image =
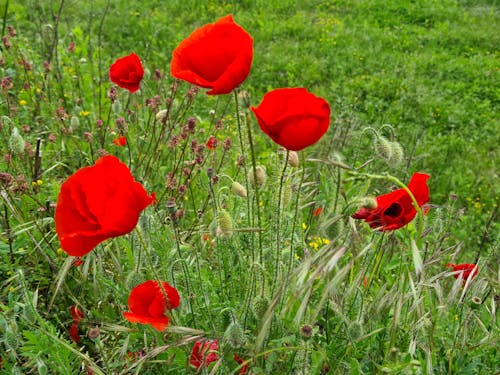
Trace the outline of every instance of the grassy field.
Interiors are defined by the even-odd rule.
[[[103,1],[50,1],[20,0],[0,3],[3,42],[1,53],[0,160],[2,208],[0,247],[0,373],[80,374],[177,374],[198,372],[188,363],[194,343],[202,338],[219,341],[216,359],[198,373],[241,373],[245,364],[251,374],[376,374],[493,374],[500,371],[498,357],[498,224],[500,145],[500,5],[495,1],[374,0],[330,1]],[[62,251],[55,231],[54,208],[62,182],[80,168],[91,164],[108,152],[129,165],[133,175],[150,192],[156,192],[158,203],[143,211],[136,229],[129,234],[105,241],[79,260]],[[251,73],[235,94],[212,96],[194,92],[186,82],[175,82],[169,73],[173,49],[195,29],[229,14],[255,39]],[[318,144],[299,152],[299,167],[287,165],[288,155],[261,132],[247,104],[257,106],[266,92],[280,87],[304,87],[331,103],[331,126]],[[407,184],[414,172],[429,173],[430,210],[403,228],[390,232],[378,232],[351,218],[367,196],[386,194],[400,181]],[[124,320],[130,290],[146,280],[165,280],[180,292],[181,306],[171,312],[170,326],[163,332]],[[109,66],[118,58],[133,52],[140,56],[146,72],[139,91],[133,94],[119,88],[117,99],[109,100]],[[454,278],[448,263],[477,263],[480,274],[464,283]],[[405,156],[398,162],[385,158],[376,141],[382,136],[401,145]],[[71,306],[77,306],[84,314],[77,327],[78,342],[71,338]],[[264,166],[267,179],[258,189],[250,182],[254,164]],[[198,154],[191,144],[205,145],[209,136],[215,136],[220,146]],[[233,180],[246,189],[246,198],[231,192]],[[121,134],[127,136],[127,147],[119,147],[111,141]],[[156,118],[159,109],[170,109],[163,125]],[[197,130],[186,137],[183,128],[192,122]],[[189,180],[183,175],[184,166],[192,167]],[[247,361],[243,366],[234,359],[235,354]]]

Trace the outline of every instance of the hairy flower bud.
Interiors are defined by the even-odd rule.
[[[256,319],[260,321],[264,316],[269,306],[269,301],[266,297],[262,296],[255,298],[252,304],[252,311]]]
[[[400,165],[402,162],[404,158],[404,152],[403,148],[399,142],[390,142],[391,152],[391,156],[389,160],[387,160],[388,165],[392,167],[396,167]]]
[[[375,143],[375,150],[376,152],[379,156],[380,157],[386,161],[390,160],[392,156],[392,151],[391,142],[386,138],[382,136],[380,136],[376,138]]]
[[[255,176],[254,175],[254,170],[252,167],[250,170],[248,174],[248,179],[251,186],[255,186],[255,183],[260,187],[264,185],[266,181],[267,177],[265,168],[264,167],[259,165],[255,167]]]
[[[299,157],[297,152],[295,151],[289,151],[288,159],[288,163],[291,167],[295,167],[294,168],[299,166]]]
[[[224,237],[229,237],[232,235],[233,231],[233,222],[231,217],[227,211],[223,209],[222,209],[218,211],[217,220],[218,228],[220,231],[221,235],[226,236]]]
[[[239,183],[235,181],[233,181],[231,186],[231,190],[237,195],[241,197],[246,198],[247,196],[247,192],[244,186],[243,186]]]
[[[224,336],[225,341],[233,348],[238,348],[242,347],[245,343],[246,339],[242,326],[236,322],[232,322],[225,331]]]
[[[13,153],[18,154],[22,154],[24,151],[25,147],[25,143],[23,138],[20,134],[18,128],[14,127],[10,136],[9,141],[9,148]]]

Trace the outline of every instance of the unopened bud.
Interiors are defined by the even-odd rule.
[[[166,119],[168,112],[167,108],[162,110],[158,111],[156,115],[156,120],[159,122],[163,123]]]
[[[255,186],[255,183],[260,187],[264,185],[266,181],[267,177],[265,168],[262,166],[256,166],[255,169],[255,177],[254,174],[254,170],[252,167],[250,170],[248,176],[249,181],[251,186]]]
[[[113,113],[118,114],[121,112],[122,108],[121,102],[119,100],[115,100],[112,104],[112,109]]]
[[[252,304],[252,310],[254,315],[256,319],[260,321],[264,316],[269,306],[269,301],[266,297],[262,296],[255,298]]]
[[[234,191],[232,192],[239,196],[245,198],[247,197],[247,192],[244,186],[243,186],[239,183],[235,181],[234,180],[231,186],[231,190]]]
[[[392,167],[396,167],[400,165],[402,162],[404,158],[404,152],[403,148],[399,142],[390,142],[391,150],[391,156],[389,160],[387,160],[388,164]]]
[[[224,334],[224,338],[229,345],[233,348],[238,348],[242,347],[245,343],[246,339],[242,326],[236,322],[232,322],[228,327],[225,332]]]
[[[217,220],[218,228],[219,228],[222,235],[226,237],[230,237],[232,235],[233,231],[233,222],[231,217],[227,211],[223,209],[220,209],[217,216]]]
[[[299,165],[299,157],[297,152],[295,151],[289,151],[288,160],[288,164],[292,167],[298,167]]]
[[[71,127],[75,130],[78,129],[78,128],[80,124],[79,118],[76,116],[72,116],[70,122]]]
[[[373,197],[364,197],[361,202],[361,206],[364,208],[369,209],[375,209],[377,206],[377,202],[375,198]]]
[[[391,142],[386,138],[382,136],[380,136],[376,138],[375,143],[375,150],[378,155],[383,159],[386,161],[390,160],[390,159],[392,155],[392,151]]]
[[[9,139],[9,147],[12,152],[16,154],[22,154],[24,151],[25,147],[25,143],[23,138],[16,127],[13,127],[12,132]]]

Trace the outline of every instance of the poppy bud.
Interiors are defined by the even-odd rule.
[[[10,136],[9,141],[9,147],[12,152],[16,154],[22,154],[24,151],[25,147],[25,143],[23,138],[16,127],[14,127]]]
[[[252,304],[252,310],[254,315],[256,319],[260,321],[264,316],[269,306],[269,301],[266,297],[262,296],[255,298]]]
[[[386,161],[390,160],[392,156],[392,151],[391,142],[386,138],[382,136],[380,136],[376,138],[375,143],[375,150],[378,155],[383,159]]]
[[[387,160],[388,164],[393,167],[400,165],[404,158],[404,151],[400,143],[398,142],[390,142],[391,150],[391,156],[389,160]]]
[[[226,237],[230,237],[232,235],[233,231],[233,222],[231,217],[227,211],[223,209],[221,209],[218,214],[217,216],[217,220],[218,228],[219,228],[222,235]]]
[[[47,366],[44,361],[39,358],[35,361],[37,362],[37,366],[38,374],[40,375],[44,375],[48,374],[48,370]]]
[[[299,165],[299,157],[297,152],[295,151],[289,151],[288,162],[288,164],[292,167],[298,167]]]
[[[225,332],[224,335],[225,341],[233,348],[238,348],[242,347],[245,343],[246,342],[246,338],[242,327],[239,323],[235,322],[232,322],[228,327]]]
[[[248,178],[251,186],[255,186],[256,182],[259,187],[263,186],[266,181],[267,177],[265,168],[262,166],[256,166],[255,168],[255,177],[254,174],[254,170],[252,167],[250,170],[248,174]]]
[[[79,127],[80,123],[79,118],[76,116],[72,116],[70,122],[71,127],[75,130]]]
[[[232,186],[231,184],[231,189],[233,192],[234,193],[239,196],[245,198],[247,197],[247,192],[245,188],[240,183],[233,181]]]
[[[377,206],[377,202],[375,198],[371,197],[364,197],[361,202],[361,206],[364,208],[369,209],[375,209]]]
[[[156,120],[163,123],[166,119],[168,112],[167,108],[162,110],[158,111],[156,115]]]
[[[121,102],[119,100],[115,100],[112,104],[112,109],[113,113],[118,114],[121,112],[122,108]]]

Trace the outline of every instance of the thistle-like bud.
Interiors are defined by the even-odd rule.
[[[390,160],[392,156],[392,151],[391,142],[386,138],[382,136],[380,136],[376,138],[375,143],[375,150],[376,152],[379,156],[380,157],[386,161]]]
[[[235,181],[233,181],[231,186],[231,190],[237,195],[241,197],[246,198],[247,196],[247,192],[244,186],[243,186],[239,183]]]
[[[10,136],[9,141],[9,147],[12,152],[16,154],[22,154],[24,151],[25,147],[25,143],[23,138],[16,127],[14,127]]]
[[[225,341],[233,348],[238,348],[242,347],[245,343],[246,339],[242,326],[236,322],[232,322],[225,331],[224,336]]]
[[[389,160],[387,160],[388,165],[392,167],[396,167],[400,165],[402,162],[404,158],[404,152],[403,148],[399,142],[390,142],[391,150],[391,156]]]
[[[217,216],[217,220],[218,228],[220,231],[221,235],[225,236],[226,237],[230,237],[233,233],[233,222],[231,217],[228,212],[224,209],[220,209]]]
[[[292,167],[298,167],[299,165],[299,157],[297,152],[295,151],[289,151],[288,160],[288,164]]]
[[[313,326],[309,325],[311,324],[305,324],[307,325],[303,325],[300,329],[300,333],[303,339],[306,340],[307,340],[312,337],[313,333]]]
[[[255,298],[252,304],[252,310],[255,317],[259,322],[264,316],[269,306],[269,301],[266,297],[262,296],[260,296]]]
[[[255,176],[254,174],[254,170],[255,169],[251,168],[248,174],[248,179],[251,186],[255,186],[255,182],[260,187],[264,185],[266,181],[267,177],[266,170],[263,166],[256,166],[255,171]]]

